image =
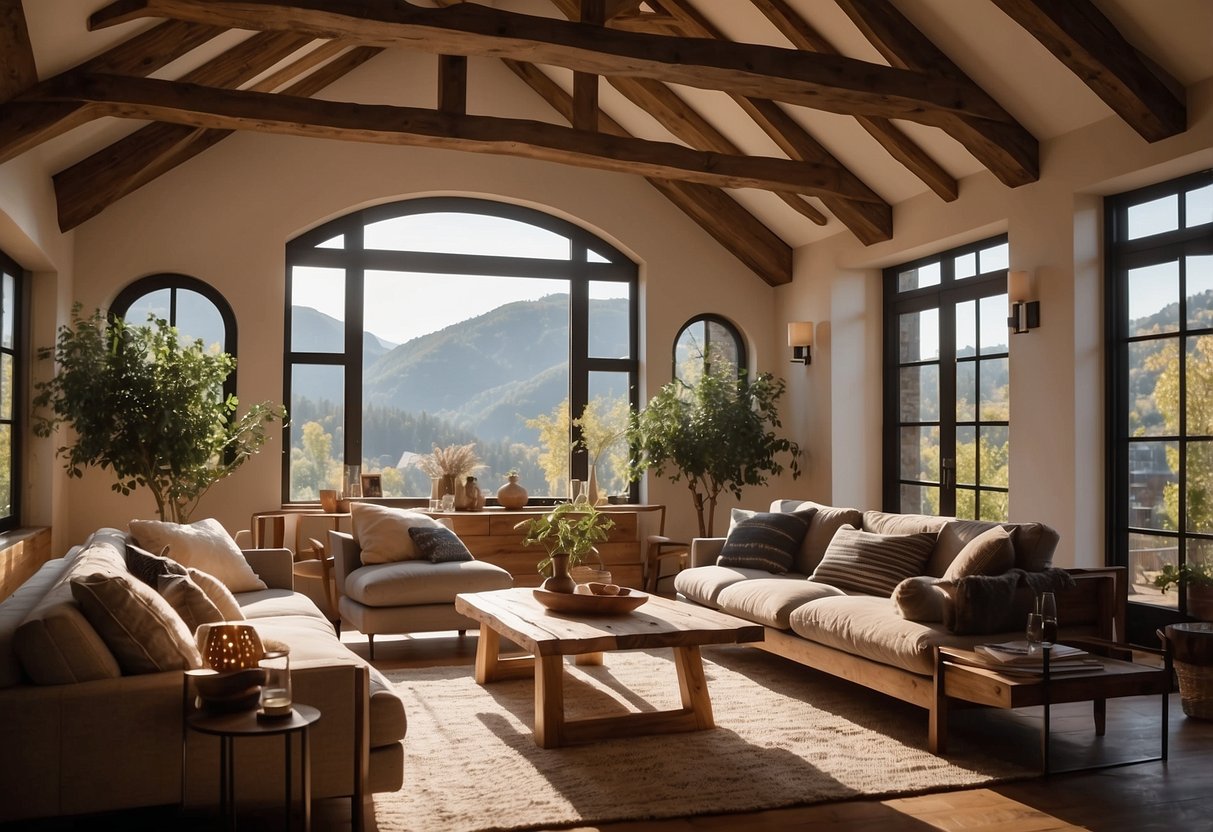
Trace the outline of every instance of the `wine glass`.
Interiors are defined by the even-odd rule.
[[[1050,644],[1056,641],[1058,626],[1057,607],[1054,592],[1044,592],[1041,597],[1040,604],[1040,611],[1043,621],[1042,640]]]
[[[1044,632],[1044,619],[1042,614],[1038,612],[1033,612],[1028,614],[1025,635],[1028,646],[1029,654],[1034,654],[1040,651]]]

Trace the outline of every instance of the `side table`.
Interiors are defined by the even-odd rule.
[[[220,807],[228,829],[234,830],[236,826],[235,786],[233,744],[236,737],[249,737],[284,736],[284,830],[292,827],[293,779],[292,734],[300,734],[300,771],[303,830],[310,831],[311,813],[311,765],[308,738],[310,726],[320,719],[320,710],[311,706],[296,703],[289,717],[273,718],[259,718],[255,710],[221,714],[194,713],[186,720],[190,729],[205,734],[217,736],[220,740]]]

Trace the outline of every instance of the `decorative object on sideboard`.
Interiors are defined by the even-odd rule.
[[[365,473],[360,475],[361,495],[364,498],[380,498],[383,496],[382,485],[382,475],[377,473]]]
[[[1034,298],[1033,275],[1029,271],[1016,270],[1008,272],[1008,298],[1010,305],[1010,314],[1008,318],[1008,326],[1014,334],[1023,334],[1040,325],[1040,302]]]
[[[811,363],[811,352],[814,341],[814,323],[810,321],[802,322],[788,322],[788,346],[793,348],[792,363],[801,363],[807,366]]]
[[[336,513],[338,506],[338,491],[335,489],[319,489],[319,499],[322,511],[326,513]]]
[[[527,491],[518,481],[518,475],[516,471],[511,471],[507,476],[507,482],[498,489],[496,494],[499,505],[506,510],[517,510],[526,506],[529,496]]]

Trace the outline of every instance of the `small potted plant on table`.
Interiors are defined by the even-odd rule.
[[[568,503],[556,506],[552,511],[516,524],[515,528],[524,531],[523,546],[542,545],[548,555],[538,563],[537,568],[541,574],[552,574],[544,581],[543,588],[549,591],[570,593],[574,591],[575,583],[569,574],[569,569],[579,564],[591,555],[598,555],[595,544],[605,541],[614,523],[591,505]]]

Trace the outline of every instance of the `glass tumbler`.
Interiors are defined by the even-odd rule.
[[[289,651],[269,651],[264,654],[260,664],[266,675],[261,691],[259,714],[266,717],[288,717],[292,711],[292,699],[289,660]]]
[[[1028,613],[1025,635],[1030,655],[1040,652],[1044,628],[1043,617],[1039,612]]]

